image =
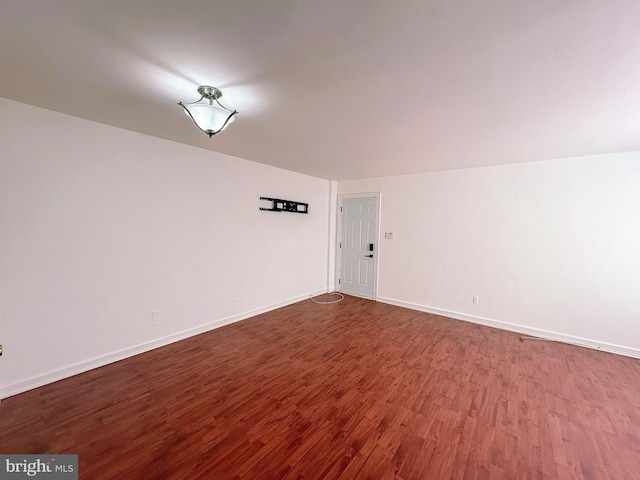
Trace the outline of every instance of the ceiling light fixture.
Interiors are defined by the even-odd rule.
[[[199,100],[193,103],[185,105],[181,101],[177,104],[182,106],[186,114],[191,118],[198,128],[211,137],[224,129],[235,120],[235,115],[239,112],[230,110],[220,104],[218,100],[222,95],[221,91],[215,87],[207,86],[199,86],[198,93],[202,96]]]

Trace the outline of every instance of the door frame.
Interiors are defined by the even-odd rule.
[[[367,192],[361,193],[339,194],[337,198],[337,224],[336,228],[337,236],[335,246],[336,251],[335,278],[336,291],[340,292],[340,283],[342,252],[340,245],[342,234],[342,215],[341,208],[343,199],[352,198],[376,198],[375,246],[373,268],[373,290],[371,300],[377,301],[378,277],[378,270],[380,250],[380,232],[381,192]]]

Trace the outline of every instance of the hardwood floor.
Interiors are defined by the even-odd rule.
[[[81,479],[629,479],[640,478],[640,361],[574,346],[533,340],[521,341],[516,334],[347,296],[343,302],[329,306],[305,301],[6,399],[0,405],[0,453],[78,453]]]

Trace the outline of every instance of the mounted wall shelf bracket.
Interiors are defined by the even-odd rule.
[[[260,210],[282,212],[282,211],[287,212],[299,213],[308,214],[308,204],[306,203],[266,197],[260,197],[260,200],[268,201],[272,202],[271,208],[265,208],[261,207]]]

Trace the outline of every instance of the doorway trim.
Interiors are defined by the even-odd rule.
[[[342,255],[340,244],[342,236],[342,215],[341,208],[343,199],[352,198],[376,198],[376,210],[375,233],[376,244],[375,245],[373,268],[374,268],[373,279],[373,291],[371,300],[377,301],[378,293],[378,269],[380,253],[380,232],[381,210],[381,192],[366,192],[362,193],[339,194],[337,198],[336,237],[335,250],[336,248],[335,263],[335,279],[336,291],[340,293],[340,282]]]

